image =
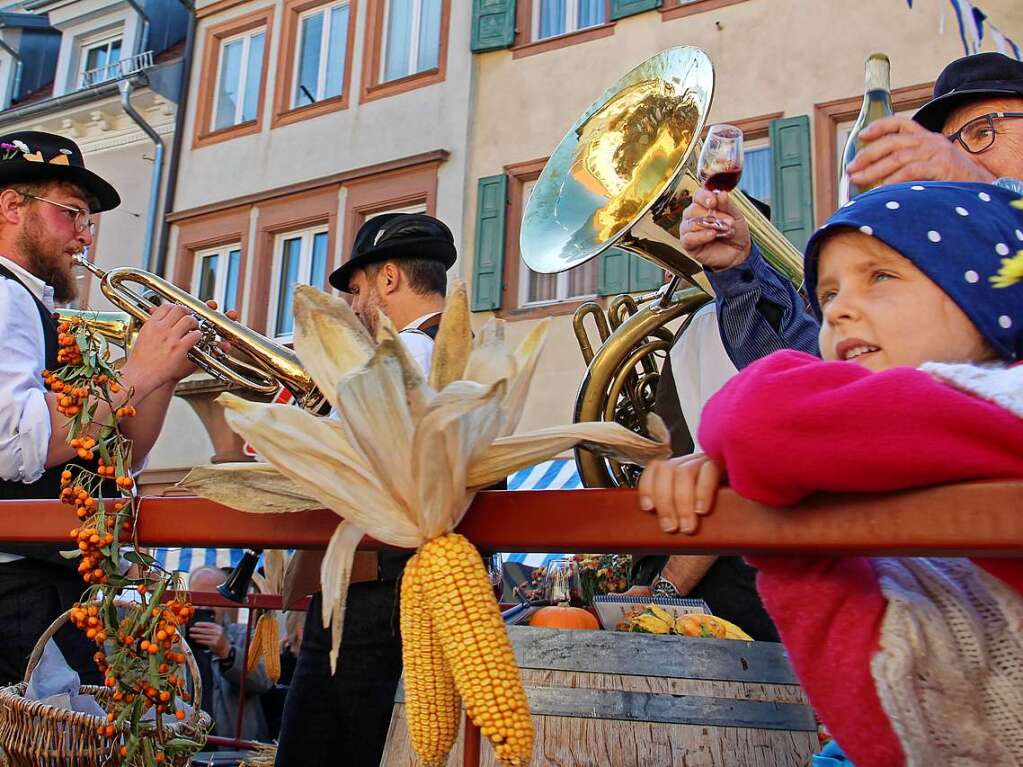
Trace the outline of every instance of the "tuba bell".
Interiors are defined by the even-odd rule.
[[[575,421],[614,420],[645,434],[645,416],[652,408],[659,375],[658,360],[665,357],[674,337],[665,325],[690,315],[712,296],[701,265],[686,254],[678,238],[681,216],[699,185],[697,166],[702,134],[713,98],[714,71],[707,53],[695,47],[674,47],[655,55],[622,77],[584,112],[553,151],[526,204],[520,232],[520,251],[525,264],[538,273],[555,273],[571,269],[612,248],[635,254],[669,271],[675,278],[660,290],[641,297],[621,296],[611,303],[609,321],[598,303],[589,302],[578,309],[573,322],[587,368],[575,405]],[[730,193],[730,202],[746,218],[753,239],[770,265],[797,285],[803,280],[801,254],[738,189]],[[623,466],[584,450],[575,451],[581,477],[585,486],[608,487],[634,484],[639,474],[635,467]],[[596,322],[599,342],[595,351],[584,324],[588,316]],[[692,287],[676,291],[683,280]]]
[[[159,304],[169,302],[181,305],[197,318],[202,337],[188,355],[195,364],[210,375],[243,391],[264,397],[274,396],[282,386],[291,392],[300,406],[315,413],[324,407],[325,400],[293,351],[234,321],[165,279],[140,269],[122,267],[106,271],[93,264],[81,253],[72,260],[96,276],[103,295],[123,312],[94,312],[86,310],[61,309],[56,313],[63,318],[77,317],[84,320],[111,342],[127,350],[133,343],[139,328]],[[219,346],[220,341],[228,341],[231,351],[227,354]],[[138,285],[141,290],[131,289],[130,284]]]

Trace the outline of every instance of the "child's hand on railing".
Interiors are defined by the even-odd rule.
[[[653,461],[644,469],[638,485],[640,507],[644,510],[656,512],[662,531],[669,532],[695,533],[698,523],[698,517],[707,514],[712,510],[718,488],[725,477],[722,468],[704,454],[695,454],[662,461]]]

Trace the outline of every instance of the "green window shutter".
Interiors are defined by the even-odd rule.
[[[510,47],[514,43],[516,12],[516,0],[473,0],[473,9],[471,47],[472,52],[480,52]]]
[[[803,249],[814,229],[809,117],[803,116],[773,120],[770,125],[770,141],[773,158],[773,184],[772,219],[774,224],[799,250]]]
[[[615,20],[658,8],[661,4],[661,0],[611,0],[611,19]]]
[[[630,292],[648,291],[658,289],[663,283],[663,269],[655,264],[638,256],[630,255]]]
[[[634,257],[625,251],[612,247],[600,255],[598,286],[597,294],[602,296],[615,295],[629,292],[630,286],[630,260]]]
[[[496,310],[501,307],[503,276],[508,180],[505,174],[479,178],[477,197],[477,211],[472,299],[472,311]]]

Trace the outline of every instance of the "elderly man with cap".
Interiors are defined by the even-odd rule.
[[[1023,195],[1023,82],[1023,63],[998,53],[984,53],[957,59],[944,69],[935,83],[933,98],[910,119],[896,116],[874,122],[860,135],[867,144],[848,169],[854,182],[862,187],[926,180],[994,183]],[[682,243],[690,254],[704,266],[716,293],[721,335],[732,361],[740,368],[782,347],[817,353],[817,325],[797,291],[766,264],[756,247],[751,245],[747,224],[728,203],[727,193],[698,190],[683,216]],[[731,234],[723,237],[691,220],[713,210],[722,218],[736,223]]]
[[[280,767],[360,767],[379,764],[385,745],[397,683],[402,670],[401,643],[397,625],[397,581],[410,554],[394,552],[358,552],[354,563],[337,672],[331,676],[329,660],[331,638],[320,617],[320,593],[315,593],[307,615],[299,657],[285,706],[276,765]],[[371,331],[375,331],[381,312],[399,329],[401,339],[425,372],[429,372],[434,343],[445,301],[447,271],[457,259],[453,236],[445,223],[425,214],[384,214],[367,221],[356,235],[351,258],[330,276],[330,285],[353,296],[353,309]],[[318,587],[321,552],[297,552],[286,576],[285,603]]]
[[[45,390],[41,376],[43,369],[57,369],[57,324],[52,315],[56,304],[74,300],[76,285],[72,272],[72,257],[93,244],[93,215],[115,208],[121,201],[113,186],[86,168],[78,146],[58,135],[29,131],[0,136],[0,329],[0,499],[54,499],[60,494],[60,471],[76,454],[66,443],[67,419],[58,414],[56,396]],[[20,681],[32,648],[47,626],[79,597],[84,587],[73,564],[59,556],[59,545],[1,545],[0,553],[0,683]],[[186,355],[200,337],[195,318],[179,306],[161,306],[140,331],[136,342],[121,371],[123,389],[113,407],[121,406],[130,393],[139,415],[125,423],[124,430],[133,441],[134,469],[140,466],[158,437],[176,382],[195,370]],[[68,624],[55,637],[67,660],[85,681],[99,680],[91,658],[96,648]],[[98,424],[110,414],[108,406],[100,403],[93,419]]]

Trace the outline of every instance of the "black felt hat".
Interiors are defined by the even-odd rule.
[[[949,64],[940,74],[935,83],[932,100],[918,110],[913,119],[927,129],[936,132],[941,132],[948,116],[963,104],[980,99],[1003,96],[1023,98],[1023,63],[1000,53],[989,52],[963,57]]]
[[[353,272],[374,263],[396,258],[420,258],[441,261],[448,269],[455,263],[457,255],[451,230],[441,221],[426,214],[391,213],[379,215],[366,222],[356,235],[350,259],[331,274],[329,280],[331,285],[342,292],[350,292],[349,283]]]
[[[0,187],[20,182],[53,181],[65,181],[76,185],[92,198],[93,213],[109,210],[118,206],[121,200],[113,186],[96,174],[85,167],[81,151],[75,142],[60,135],[36,131],[20,131],[0,136]]]

